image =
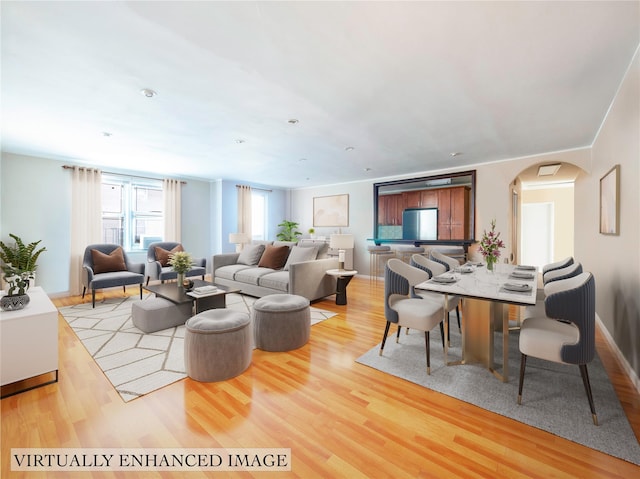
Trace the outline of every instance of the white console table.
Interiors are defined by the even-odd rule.
[[[58,311],[41,287],[33,287],[28,290],[30,301],[25,308],[15,311],[0,311],[0,378],[2,386],[47,373],[55,373],[55,379],[33,387],[49,384],[58,381]],[[34,387],[28,388],[8,394],[7,396],[28,390]]]

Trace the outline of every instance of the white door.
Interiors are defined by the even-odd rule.
[[[522,204],[521,227],[521,238],[520,261],[521,264],[537,266],[540,271],[544,265],[553,262],[554,213],[554,203],[532,203]]]

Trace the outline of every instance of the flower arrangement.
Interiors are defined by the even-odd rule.
[[[495,233],[496,222],[494,218],[491,222],[491,229],[488,233],[485,229],[482,238],[479,250],[486,262],[488,270],[493,270],[493,267],[500,256],[500,249],[505,247],[504,243],[500,238],[500,232]]]
[[[191,269],[193,265],[193,261],[190,253],[182,251],[171,254],[168,264],[172,267],[172,269],[179,274],[185,274]]]

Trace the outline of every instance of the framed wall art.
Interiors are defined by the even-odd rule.
[[[600,225],[599,230],[601,234],[612,235],[619,235],[620,195],[620,165],[616,165],[600,179]]]
[[[318,197],[313,197],[313,227],[345,227],[349,225],[349,194],[338,195]]]

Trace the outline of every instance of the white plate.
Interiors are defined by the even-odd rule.
[[[533,274],[529,273],[526,273],[518,271],[515,271],[511,274],[515,277],[521,278],[524,279],[532,279],[534,278]]]
[[[506,290],[520,292],[524,292],[529,291],[531,290],[531,286],[526,284],[512,283],[506,283],[503,285]]]
[[[433,276],[432,281],[436,283],[447,284],[455,283],[456,282],[455,278],[451,277],[434,277]]]
[[[537,269],[535,266],[519,265],[515,267],[517,268],[516,269],[531,271],[533,271]]]

